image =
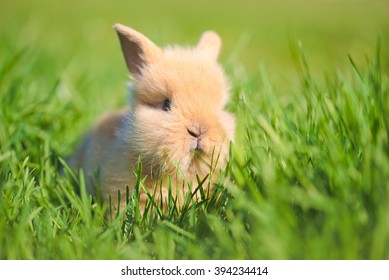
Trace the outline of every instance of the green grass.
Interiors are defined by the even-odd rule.
[[[229,30],[228,19],[235,7],[228,7],[220,16],[220,22],[210,20],[217,12],[217,6],[208,5],[210,17],[200,23],[184,14],[168,20],[163,13],[150,12],[157,23],[168,22],[160,35],[152,31],[152,23],[142,19],[138,12],[133,20],[155,35],[156,41],[193,43],[201,30],[209,25],[220,32],[228,40],[222,61],[233,83],[233,94],[229,108],[238,118],[238,130],[229,168],[216,186],[217,193],[204,203],[188,203],[181,212],[176,210],[173,201],[168,211],[160,212],[154,204],[142,218],[137,211],[136,192],[128,194],[128,216],[112,214],[112,218],[105,219],[110,210],[107,204],[87,195],[82,181],[59,174],[60,159],[71,153],[84,132],[102,112],[124,105],[126,73],[118,45],[110,24],[123,19],[125,12],[118,8],[82,5],[56,8],[48,3],[40,1],[24,8],[8,3],[8,16],[0,15],[0,58],[0,259],[389,259],[389,88],[387,70],[387,28],[382,26],[381,43],[376,43],[377,33],[372,35],[373,25],[384,26],[380,12],[367,14],[366,31],[351,35],[350,51],[343,48],[341,43],[330,42],[336,32],[340,38],[345,33],[325,29],[324,20],[314,21],[316,30],[324,37],[313,40],[303,36],[301,41],[314,43],[303,48],[281,30],[287,19],[274,26],[276,35],[267,37],[271,61],[278,65],[267,74],[268,65],[259,67],[260,57],[246,71],[240,62],[246,51],[257,58],[254,48],[260,44],[260,36],[247,43],[244,38],[237,42],[229,37],[255,24],[253,15]],[[362,6],[355,5],[347,17],[336,16],[330,25],[356,23]],[[310,12],[301,21],[293,21],[296,26],[303,26],[314,14],[311,6],[296,6],[291,15],[298,15],[303,7]],[[321,54],[331,57],[325,64],[327,74],[319,75],[317,59]],[[278,77],[274,79],[274,69],[285,69],[285,73],[293,73],[286,84]],[[281,61],[273,60],[280,52],[269,47],[284,45]],[[368,59],[361,58],[365,48],[358,44],[358,40],[366,40]],[[102,26],[102,33],[92,37],[90,31],[97,26]],[[196,6],[187,14],[196,17],[201,9]],[[336,12],[346,11],[351,1],[346,1]],[[169,7],[181,10],[180,4],[161,8],[169,15]],[[380,1],[375,1],[368,9],[385,5]],[[342,53],[334,55],[332,46],[338,46]],[[308,34],[297,28],[297,35]],[[314,49],[318,54],[306,58]],[[260,4],[269,9],[273,4]],[[140,6],[133,6],[136,11],[142,10]],[[264,22],[273,23],[270,16]],[[129,9],[132,5],[119,3]],[[173,20],[185,24],[177,26]],[[82,33],[76,26],[84,26]],[[257,34],[251,29],[247,34]]]

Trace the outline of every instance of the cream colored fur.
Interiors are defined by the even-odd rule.
[[[163,196],[157,199],[165,200],[167,193],[167,176],[172,180],[173,193],[178,196],[181,204],[183,195],[188,192],[188,187],[183,182],[184,178],[196,188],[196,173],[201,179],[210,173],[210,164],[216,164],[216,172],[224,167],[229,155],[229,143],[233,140],[235,131],[235,118],[223,109],[229,97],[229,83],[217,61],[221,45],[220,37],[215,33],[210,31],[204,33],[196,47],[192,48],[172,47],[161,49],[143,35],[128,27],[116,23],[114,27],[118,34],[127,66],[134,79],[133,107],[130,111],[120,110],[103,116],[91,132],[87,134],[80,148],[68,163],[74,168],[82,168],[87,178],[87,190],[94,194],[96,186],[100,186],[104,198],[111,196],[113,203],[117,205],[117,192],[121,191],[123,198],[127,186],[132,190],[136,180],[133,169],[141,155],[145,185],[151,193],[157,181],[162,183]],[[140,201],[143,207],[147,196],[142,192]],[[166,100],[170,100],[170,108],[163,107]],[[124,199],[121,203],[122,210],[125,205]],[[177,164],[181,172],[177,171]]]

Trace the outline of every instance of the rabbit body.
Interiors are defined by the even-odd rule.
[[[134,80],[134,92],[131,110],[119,110],[102,117],[93,130],[86,135],[80,148],[68,163],[75,169],[83,168],[86,178],[87,190],[92,194],[99,185],[104,198],[111,196],[113,204],[117,205],[118,190],[120,190],[123,198],[127,186],[132,189],[136,181],[133,167],[137,165],[138,157],[142,162],[142,168],[145,179],[144,184],[151,193],[156,186],[156,181],[161,182],[163,196],[157,198],[165,201],[167,194],[167,177],[171,178],[172,194],[182,198],[188,191],[188,184],[183,184],[184,180],[193,184],[197,183],[196,176],[203,178],[209,174],[212,168],[216,171],[224,167],[229,155],[229,143],[233,141],[235,130],[235,117],[224,110],[229,96],[229,83],[217,61],[221,43],[217,34],[209,31],[204,33],[196,47],[192,48],[172,47],[161,49],[140,33],[128,27],[118,24],[114,26],[119,36],[123,53],[129,70]],[[141,193],[141,205],[146,201],[146,194]],[[121,208],[125,207],[125,201],[120,201]]]

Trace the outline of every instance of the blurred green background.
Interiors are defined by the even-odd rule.
[[[224,65],[233,60],[237,61],[249,71],[255,71],[260,63],[264,63],[274,79],[293,79],[295,74],[290,48],[291,44],[302,43],[309,59],[312,69],[316,73],[344,69],[348,62],[347,53],[357,61],[364,62],[365,55],[373,53],[378,36],[383,40],[385,62],[389,57],[386,47],[389,41],[389,1],[381,0],[244,0],[237,1],[207,0],[190,1],[186,0],[144,1],[117,0],[107,1],[45,0],[11,1],[0,0],[0,28],[1,48],[19,48],[24,47],[37,51],[46,52],[54,57],[53,67],[64,69],[71,73],[86,69],[93,75],[100,73],[106,79],[95,82],[107,83],[110,87],[118,84],[116,79],[122,79],[125,70],[116,36],[112,28],[113,23],[119,22],[130,26],[142,32],[158,44],[163,46],[169,44],[194,44],[203,30],[212,29],[221,34],[224,44],[221,60]]]

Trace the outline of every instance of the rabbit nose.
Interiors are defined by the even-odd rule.
[[[187,131],[189,134],[190,135],[195,138],[198,138],[201,134],[200,130],[191,129],[187,129]]]
[[[199,138],[200,137],[202,133],[202,129],[200,124],[196,122],[191,125],[192,126],[187,127],[187,130],[188,134],[195,138]]]

